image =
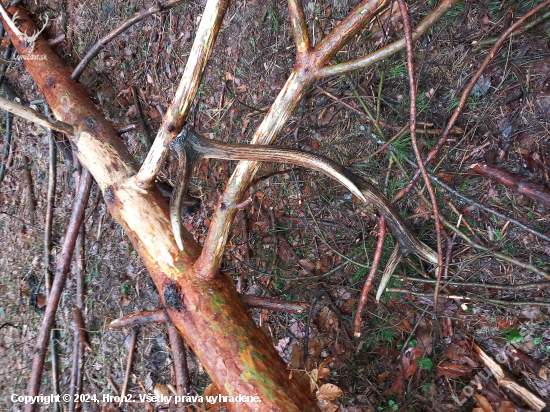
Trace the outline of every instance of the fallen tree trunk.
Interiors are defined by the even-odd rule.
[[[274,348],[270,338],[256,325],[238,296],[231,278],[220,273],[208,282],[202,282],[193,276],[190,269],[202,250],[187,230],[182,233],[184,251],[180,252],[173,238],[166,200],[156,188],[140,189],[134,179],[137,165],[112,126],[104,118],[86,94],[83,86],[70,78],[71,72],[51,49],[48,43],[40,35],[33,45],[29,45],[8,27],[9,34],[18,52],[23,55],[35,55],[44,57],[24,59],[25,67],[33,78],[57,117],[62,121],[76,127],[78,132],[70,138],[77,148],[79,160],[90,172],[101,188],[108,210],[126,232],[156,285],[171,321],[191,347],[221,393],[225,395],[240,395],[252,397],[251,401],[229,405],[232,410],[247,411],[318,411],[317,407],[296,382],[290,379],[286,366]],[[32,33],[38,29],[23,9],[10,8],[10,12],[19,11],[18,21],[22,32]],[[39,395],[37,384],[29,395]],[[174,296],[179,298],[177,305],[171,300]],[[33,410],[35,405],[27,405],[27,411]],[[37,352],[35,359],[45,355]]]

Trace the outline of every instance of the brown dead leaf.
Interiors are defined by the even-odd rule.
[[[508,401],[502,401],[501,406],[500,404],[499,412],[515,412],[516,410],[512,402]]]
[[[483,412],[494,412],[494,411],[488,400],[482,395],[480,394],[473,394],[472,396],[474,397],[478,405]]]
[[[449,173],[441,172],[437,174],[437,176],[438,178],[444,181],[448,184],[452,184],[451,183],[454,177],[454,175]]]
[[[291,359],[291,365],[293,369],[299,369],[303,368],[304,362],[303,363],[304,355],[304,347],[301,345],[296,344],[298,343],[294,343],[292,346]]]
[[[164,386],[157,383],[154,388],[154,392],[155,396],[160,397],[168,397],[169,400],[170,395],[169,390]],[[165,403],[163,402],[164,405],[166,405],[169,403]]]
[[[323,384],[319,389],[316,394],[317,399],[322,400],[331,401],[341,396],[343,392],[339,387],[333,384],[327,383],[328,384]]]
[[[538,375],[540,379],[547,380],[548,370],[546,366],[542,365],[539,371]]]
[[[236,91],[239,93],[245,93],[247,90],[247,86],[243,84],[243,85],[236,87]]]
[[[389,376],[390,372],[391,371],[386,371],[380,374],[379,374],[377,378],[378,378],[379,382],[384,382],[387,377]]]
[[[338,318],[327,305],[322,310],[319,316],[320,321],[324,329],[328,331],[334,330],[336,331],[339,329],[338,324]]]
[[[208,396],[216,398],[216,402],[212,404],[213,403],[206,403],[206,410],[209,411],[218,411],[220,407],[224,405],[224,404],[219,402],[218,399],[219,392],[216,386],[212,383],[205,389],[203,396],[204,400]]]
[[[46,297],[44,295],[40,295],[37,299],[37,301],[36,303],[38,308],[42,308],[46,305],[47,301]]]

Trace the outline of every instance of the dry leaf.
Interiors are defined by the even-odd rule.
[[[546,381],[547,379],[547,367],[543,365],[540,369],[539,372],[538,377]]]
[[[500,404],[499,412],[515,412],[516,410],[512,402],[508,401],[502,401],[501,406]]]
[[[390,372],[391,371],[386,371],[384,372],[377,377],[380,383],[381,382],[382,382],[389,376]]]
[[[478,406],[480,407],[483,412],[494,412],[494,411],[488,400],[482,395],[478,394],[473,394],[472,396],[474,397],[477,402]]]
[[[327,376],[330,372],[330,369],[326,368],[323,368],[319,370],[318,375],[318,379],[322,379]]]
[[[168,400],[170,396],[169,391],[166,387],[157,383],[154,388],[154,392],[155,396],[160,397],[168,397]],[[169,403],[164,403],[164,402],[162,403],[166,405]]]
[[[216,402],[214,404],[206,402],[206,410],[209,411],[218,411],[220,407],[223,405],[219,402],[218,401],[219,397],[218,399],[219,392],[216,386],[212,383],[205,389],[205,390],[203,394],[203,398],[206,399],[206,397],[214,397],[216,398]]]
[[[236,87],[236,91],[239,93],[243,93],[247,91],[247,87],[246,85],[243,85]]]
[[[341,396],[343,392],[342,391],[339,387],[333,384],[327,383],[329,384],[323,384],[319,389],[316,394],[317,399],[331,401]]]

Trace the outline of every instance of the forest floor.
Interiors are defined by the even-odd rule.
[[[315,172],[286,165],[264,164],[258,175],[276,172],[249,189],[252,202],[236,216],[222,268],[233,276],[241,293],[311,303],[310,309],[297,314],[250,309],[257,324],[269,334],[289,368],[319,375],[310,392],[314,398],[318,385],[333,384],[325,410],[360,411],[532,411],[521,395],[500,384],[475,352],[473,341],[498,363],[523,390],[550,403],[550,382],[547,375],[550,358],[550,279],[544,271],[550,261],[550,243],[434,185],[442,216],[486,249],[475,248],[458,236],[444,243],[444,254],[452,244],[448,275],[452,282],[443,291],[434,313],[434,270],[415,258],[407,258],[398,267],[379,303],[374,299],[382,270],[375,278],[358,338],[353,336],[353,317],[376,248],[378,219],[375,208],[363,205],[342,186]],[[476,85],[457,124],[461,132],[452,136],[429,170],[455,190],[548,236],[550,232],[548,205],[474,172],[471,165],[484,162],[513,173],[518,181],[535,183],[542,191],[550,189],[550,21],[544,21],[526,33],[508,40]],[[22,406],[9,401],[12,394],[24,395],[45,302],[43,287],[35,291],[43,270],[43,231],[48,181],[48,140],[44,129],[16,118],[12,132],[14,141],[0,195],[0,410],[20,411]],[[366,70],[324,80],[309,92],[275,143],[325,154],[375,184],[391,199],[408,181],[413,171],[404,159],[415,158],[408,133],[395,141],[396,162],[387,149],[369,158],[378,147],[372,136],[378,132],[364,112],[365,108],[379,116],[386,139],[409,122],[409,92],[404,51]],[[227,14],[200,89],[192,118],[197,130],[210,138],[228,142],[248,142],[287,78],[295,62],[295,49],[286,2],[234,0]],[[80,80],[108,119],[118,127],[138,123],[131,87],[137,87],[148,131],[153,137],[176,90],[206,1],[188,1],[140,22],[111,42],[90,64]],[[94,185],[86,216],[86,322],[92,344],[84,365],[84,392],[101,397],[122,384],[131,331],[109,329],[110,322],[126,314],[162,308],[157,290],[123,230],[107,212],[101,194]],[[460,2],[415,44],[418,118],[424,131],[418,136],[423,156],[434,145],[472,75],[476,72],[490,47],[476,48],[481,40],[499,35],[514,21],[541,2],[536,0]],[[98,39],[149,4],[146,0],[55,1],[23,1],[35,19],[49,17],[45,37],[55,39],[68,27],[66,40],[53,47],[69,67],[74,67]],[[174,385],[174,372],[165,325],[155,324],[140,328],[128,391],[132,396]],[[219,194],[236,162],[203,159],[193,175],[189,194],[200,200],[200,207],[186,209],[183,224],[202,244]],[[70,275],[56,318],[61,390],[68,392],[73,354],[75,282]],[[60,250],[75,194],[73,166],[67,152],[59,152],[54,221],[54,255]],[[402,23],[396,8],[385,33],[375,21],[336,56],[341,61],[363,56],[403,36]],[[327,34],[358,1],[314,0],[303,2],[313,44]],[[431,208],[421,197],[423,181],[397,205],[415,233],[435,250],[436,238]],[[10,65],[5,81],[16,89],[22,103],[42,111],[42,96],[20,60]],[[191,350],[188,356],[192,393],[203,394],[211,381]],[[148,149],[143,131],[136,129],[121,136],[138,163],[144,159]],[[434,0],[408,1],[413,27],[434,7]],[[172,410],[171,405],[123,404],[122,410]],[[172,185],[177,162],[167,162],[158,179]],[[116,404],[84,403],[83,410],[116,410]],[[390,233],[386,239],[381,269],[390,255],[396,238]],[[42,394],[52,393],[49,361],[44,374]],[[29,215],[29,189],[34,201],[34,216]],[[23,162],[30,164],[30,182]]]

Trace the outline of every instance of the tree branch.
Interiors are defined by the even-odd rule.
[[[38,124],[46,128],[56,130],[71,135],[75,133],[74,127],[61,121],[52,122],[49,117],[16,103],[2,97],[0,97],[0,108],[20,117]]]
[[[458,119],[462,111],[473,88],[477,83],[486,68],[496,55],[506,39],[516,30],[523,25],[527,19],[545,7],[550,6],[550,0],[547,0],[531,10],[516,22],[505,31],[491,49],[486,57],[464,90],[457,106],[445,129],[437,143],[430,151],[426,157],[424,164],[428,164],[437,154],[447,140],[450,131]],[[394,198],[394,202],[405,196],[411,189],[418,179],[421,172],[420,169],[417,169],[408,184],[402,189],[398,193]]]
[[[309,51],[310,45],[306,20],[304,13],[303,8],[302,0],[288,0],[288,3],[291,21],[293,29],[295,42],[298,53],[303,53]]]
[[[170,106],[164,115],[162,123],[152,146],[141,168],[136,176],[136,180],[142,188],[150,187],[163,165],[169,150],[166,146],[180,133],[195,97],[208,61],[213,49],[216,38],[231,0],[208,0],[198,28],[193,46],[177,91]]]
[[[405,37],[381,49],[362,58],[352,60],[342,63],[322,68],[318,73],[318,77],[321,78],[348,73],[349,72],[368,68],[377,63],[406,48]],[[416,28],[413,32],[412,40],[416,41],[422,37],[446,12],[453,8],[459,0],[443,0]]]

